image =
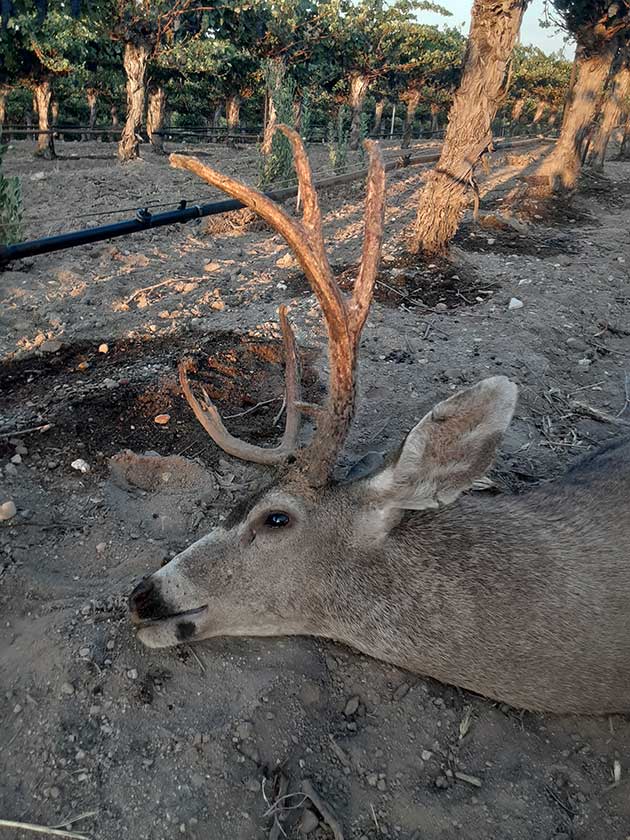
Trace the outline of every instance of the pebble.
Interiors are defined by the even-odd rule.
[[[435,306],[434,308],[435,312],[439,313],[443,313],[448,311],[448,307],[445,303],[441,302],[438,302]]]
[[[26,456],[28,454],[28,450],[23,444],[19,443],[18,442],[15,446],[16,455],[17,454],[22,456]]]
[[[17,467],[12,463],[7,463],[4,468],[5,475],[13,477],[17,476],[18,472]]]
[[[376,773],[369,773],[366,778],[368,785],[372,787],[376,787],[379,780],[378,779],[378,774]]]
[[[16,515],[17,511],[15,503],[11,499],[0,504],[0,521],[7,521],[11,519]]]
[[[582,367],[583,368],[587,368],[591,366],[592,362],[592,360],[587,358],[583,358],[578,361],[578,366]]]
[[[16,453],[11,459],[11,463],[15,465],[18,465],[22,463],[22,457],[20,454]]]
[[[107,354],[109,350],[109,346],[105,343],[101,343],[98,348],[98,352],[102,354]]]
[[[358,710],[360,702],[360,699],[358,695],[354,695],[347,702],[344,709],[344,714],[346,717],[350,717],[354,715]]]
[[[509,302],[508,307],[509,310],[515,310],[520,309],[524,307],[523,301],[515,297],[512,297]]]
[[[387,789],[387,784],[385,779],[384,778],[380,778],[377,783],[377,789],[382,792],[385,792]]]
[[[243,721],[238,724],[236,729],[237,735],[241,740],[248,740],[253,738],[255,733],[253,724],[248,721]]]
[[[106,645],[106,649],[109,651],[114,650],[115,646],[115,641],[111,639],[107,641]]]
[[[118,383],[114,380],[110,378],[105,378],[102,383],[105,388],[109,389],[113,389],[117,387]]]
[[[90,648],[88,647],[83,647],[79,649],[79,656],[82,658],[89,658],[90,654]]]
[[[394,693],[394,700],[399,701],[403,699],[407,694],[409,692],[410,688],[409,684],[403,682],[396,690]]]
[[[131,680],[136,680],[138,677],[138,671],[134,668],[127,670],[127,677]]]
[[[39,347],[40,351],[47,353],[54,353],[59,351],[62,347],[62,342],[56,339],[46,340]]]
[[[170,415],[165,413],[166,414],[160,414],[154,417],[154,422],[158,425],[167,425],[170,420]]]
[[[421,757],[423,761],[427,761],[431,759],[433,754],[432,752],[426,749],[423,749],[421,753]]]
[[[304,812],[300,821],[299,829],[301,833],[307,835],[316,829],[319,825],[319,821],[316,815],[312,811],[307,809]]]
[[[74,460],[71,464],[71,468],[82,473],[87,473],[90,469],[89,464],[83,459],[79,458]]]
[[[435,782],[435,786],[440,789],[445,789],[449,787],[449,781],[445,776],[441,775],[436,778]]]
[[[70,696],[74,694],[74,687],[68,682],[64,682],[61,686],[61,692],[63,695]]]
[[[101,554],[106,551],[107,546],[105,542],[101,542],[96,545],[96,552],[100,554]]]

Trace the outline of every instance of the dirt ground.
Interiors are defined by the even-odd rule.
[[[0,503],[12,499],[18,514],[0,525],[0,818],[70,828],[94,840],[197,838],[330,838],[334,835],[316,808],[305,809],[301,794],[281,801],[291,809],[272,808],[278,797],[310,781],[341,822],[346,840],[570,840],[626,840],[630,835],[630,717],[571,718],[523,712],[382,664],[336,644],[304,638],[219,640],[163,651],[146,650],[135,639],[126,616],[126,597],[137,580],[211,528],[256,479],[256,469],[223,456],[196,423],[177,388],[176,362],[191,353],[234,432],[264,445],[276,440],[283,381],[276,308],[287,301],[296,329],[311,399],[320,399],[324,370],[322,328],[314,299],[280,238],[260,226],[213,220],[150,232],[22,261],[0,274]],[[437,398],[492,373],[505,373],[521,385],[521,401],[492,476],[496,492],[517,492],[561,473],[572,459],[627,429],[617,419],[630,419],[630,164],[610,161],[604,178],[588,178],[571,204],[505,230],[496,220],[509,192],[548,147],[541,144],[521,151],[496,153],[480,183],[484,227],[467,219],[456,241],[455,266],[417,265],[402,258],[404,229],[414,217],[414,196],[424,172],[415,167],[390,174],[385,249],[377,296],[363,337],[360,410],[340,468],[347,467],[368,451],[390,449]],[[34,161],[29,143],[18,143],[7,155],[7,170],[22,176],[28,238],[131,216],[138,205],[206,199],[215,193],[152,154],[122,169],[107,144],[64,144],[58,162]],[[363,188],[354,184],[321,196],[331,260],[348,288],[360,249]],[[165,461],[170,482],[125,480],[110,472],[109,457],[125,449],[183,455],[192,462],[182,470]],[[225,171],[256,179],[255,149],[209,146],[196,150]],[[317,148],[315,169],[325,169],[325,149]],[[2,828],[8,840],[33,834]],[[107,217],[88,214],[121,208],[128,211]],[[78,458],[90,465],[85,474],[71,466]],[[171,416],[165,426],[153,421],[159,413]]]

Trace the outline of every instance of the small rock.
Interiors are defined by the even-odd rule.
[[[43,171],[39,171],[34,173],[30,176],[30,180],[35,182],[44,180],[46,177],[46,173]]]
[[[433,754],[432,752],[426,749],[423,749],[421,753],[421,757],[423,761],[427,761],[431,759]]]
[[[347,718],[355,715],[358,710],[360,704],[360,700],[359,696],[355,695],[348,700],[344,709],[344,714]]]
[[[524,302],[519,299],[515,297],[512,297],[509,302],[508,307],[509,310],[515,310],[520,309],[524,307]]]
[[[28,449],[21,443],[17,443],[15,447],[16,454],[23,456],[29,455],[28,454]]]
[[[211,261],[204,264],[203,268],[204,272],[209,273],[213,273],[221,269],[221,264],[215,261]]]
[[[23,707],[19,704],[16,704],[13,709],[14,714],[19,715],[22,711]]]
[[[49,795],[51,799],[57,799],[60,797],[61,793],[60,789],[56,786],[52,786],[49,790]]]
[[[87,462],[83,459],[80,458],[75,460],[70,464],[71,468],[82,473],[86,473],[89,472],[90,468]]]
[[[253,738],[255,733],[253,724],[248,721],[243,721],[238,724],[236,730],[237,736],[242,740],[248,740]]]
[[[52,339],[50,340],[46,340],[41,344],[39,348],[42,352],[49,353],[54,353],[59,351],[63,347],[62,342],[56,339]]]
[[[74,688],[70,683],[66,682],[64,682],[61,686],[61,692],[63,695],[70,696],[74,694]]]
[[[221,300],[215,300],[210,304],[210,308],[217,311],[221,311],[225,309],[225,303]]]
[[[592,360],[587,358],[583,358],[578,361],[578,366],[582,367],[583,368],[587,368],[591,366],[592,362]]]
[[[588,349],[588,346],[585,341],[577,337],[570,337],[566,339],[566,344],[570,347],[580,351],[584,351]]]
[[[15,465],[18,465],[22,463],[22,457],[21,455],[16,453],[11,459],[11,463]]]
[[[295,267],[296,263],[295,257],[291,253],[287,253],[276,261],[276,266],[280,268],[290,268]]]
[[[102,383],[105,388],[110,389],[116,388],[118,384],[116,381],[110,378],[105,378]]]
[[[89,658],[90,656],[90,648],[88,647],[83,647],[79,649],[79,656],[82,658]]]
[[[81,371],[85,371],[89,369],[90,365],[87,361],[81,361],[77,366],[77,370]]]
[[[107,641],[106,646],[106,650],[110,651],[114,650],[115,646],[115,641],[111,639]]]
[[[107,547],[105,542],[101,542],[96,545],[96,551],[99,555],[100,554],[104,553]]]
[[[376,787],[379,780],[378,779],[378,774],[376,773],[371,773],[367,775],[366,780],[369,786],[374,787]]]
[[[445,789],[449,787],[449,781],[445,776],[441,775],[436,778],[435,782],[435,786],[440,789]]]
[[[134,668],[127,670],[127,677],[131,680],[137,680],[138,676],[138,671]]]
[[[12,477],[17,477],[18,473],[17,467],[12,463],[7,463],[4,468],[5,475]]]
[[[11,519],[16,515],[17,511],[15,503],[11,499],[0,504],[0,521],[7,521]]]
[[[393,696],[395,701],[400,701],[406,696],[410,689],[410,686],[406,683],[402,683],[396,690]]]
[[[299,829],[301,833],[307,835],[316,829],[319,825],[319,821],[316,815],[312,811],[307,809],[304,812],[300,820]]]
[[[104,343],[101,343],[98,348],[98,352],[102,354],[107,354],[109,350],[108,344]]]
[[[384,778],[380,778],[377,783],[377,789],[382,792],[385,792],[387,789],[387,784],[385,779]]]
[[[446,312],[448,311],[448,307],[445,303],[441,302],[437,302],[434,308],[435,312],[440,313]]]
[[[167,425],[170,421],[170,414],[159,414],[154,418],[154,422],[158,425]]]

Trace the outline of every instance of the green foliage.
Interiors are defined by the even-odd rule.
[[[336,174],[343,174],[347,169],[348,161],[349,139],[349,133],[345,127],[348,116],[348,109],[343,105],[339,110],[335,121],[331,121],[328,127],[327,135],[328,155],[331,168]]]
[[[0,144],[0,245],[8,245],[20,241],[22,237],[22,204],[20,183],[18,177],[6,177],[2,171],[2,163],[7,147]]]
[[[259,183],[261,187],[266,188],[273,184],[284,183],[294,178],[293,157],[289,141],[284,135],[276,131],[273,137],[270,155],[262,155]],[[270,62],[266,69],[268,89],[271,93],[276,111],[278,123],[294,125],[294,115],[293,106],[296,88],[294,80],[289,76],[280,77],[278,68]]]

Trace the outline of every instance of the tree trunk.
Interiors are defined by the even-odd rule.
[[[419,91],[413,90],[407,92],[406,101],[406,110],[403,131],[401,146],[402,150],[410,147],[413,130],[413,126],[415,115],[420,99],[420,95]]]
[[[50,108],[52,96],[52,92],[51,83],[49,78],[45,78],[36,83],[33,89],[37,107],[38,125],[40,132],[47,132],[38,134],[36,151],[35,155],[49,160],[56,158],[53,136],[50,124]]]
[[[140,139],[138,133],[141,128],[144,110],[146,70],[149,50],[145,43],[137,45],[127,41],[124,47],[123,61],[126,77],[127,112],[125,125],[122,132],[118,148],[118,157],[122,163],[139,157],[139,149]]]
[[[214,109],[213,113],[212,124],[212,128],[216,130],[219,128],[220,121],[223,108],[222,104],[218,104]]]
[[[87,140],[92,140],[96,138],[93,132],[96,122],[97,94],[96,90],[88,88],[86,92],[86,96],[89,112],[88,126],[89,132],[83,137]]]
[[[624,62],[619,68],[611,81],[603,107],[601,121],[594,134],[592,139],[589,158],[589,164],[599,171],[603,170],[606,152],[613,129],[619,124],[622,112],[630,92],[630,67]]]
[[[3,132],[4,126],[6,119],[6,101],[9,94],[10,90],[9,88],[0,88],[0,139]]]
[[[618,157],[621,159],[630,159],[630,114],[626,119],[626,121],[623,130],[623,137],[621,143]]]
[[[159,85],[152,85],[149,90],[148,94],[147,115],[147,130],[152,148],[153,152],[160,155],[166,154],[163,147],[163,135],[155,132],[160,132],[164,126],[165,114],[165,106],[166,100],[164,88]]]
[[[456,231],[468,199],[468,187],[476,164],[492,140],[491,124],[504,92],[509,61],[519,30],[527,0],[474,0],[471,16],[471,27],[465,56],[461,82],[450,110],[447,131],[438,164],[430,175],[419,197],[417,218],[411,246],[414,252],[422,251],[428,255],[444,253]]]
[[[355,74],[350,81],[350,104],[352,115],[350,131],[349,148],[352,150],[357,150],[359,146],[361,131],[361,116],[365,100],[369,86],[369,82],[368,78],[359,74]]]
[[[262,154],[266,156],[270,154],[272,149],[272,143],[276,125],[278,121],[277,110],[275,101],[284,79],[285,71],[285,67],[282,59],[275,59],[270,62],[267,74],[266,105],[266,117],[264,129],[263,140],[261,147]]]
[[[546,108],[546,102],[543,100],[538,100],[536,108],[533,118],[533,124],[536,124],[540,122]]]
[[[379,136],[381,132],[382,119],[386,101],[385,99],[377,99],[375,106],[373,132],[373,136]]]
[[[432,104],[430,107],[431,119],[430,130],[431,134],[437,133],[439,130],[439,123],[438,119],[439,111],[439,106]]]
[[[608,77],[617,49],[617,45],[614,39],[603,44],[599,51],[588,53],[584,47],[578,44],[576,51],[576,79],[571,100],[565,107],[565,115],[560,135],[554,148],[538,169],[537,177],[546,179],[548,192],[570,191],[576,187],[582,164],[582,153],[592,122],[599,110],[605,83]]]
[[[227,99],[225,107],[228,132],[233,133],[238,129],[240,122],[240,113],[241,99],[237,94],[231,96]]]
[[[550,114],[547,121],[549,127],[553,127],[555,124],[557,120],[558,116],[558,109],[554,109]]]
[[[525,104],[525,100],[523,97],[519,97],[514,103],[511,116],[513,122],[518,122],[522,114]]]

